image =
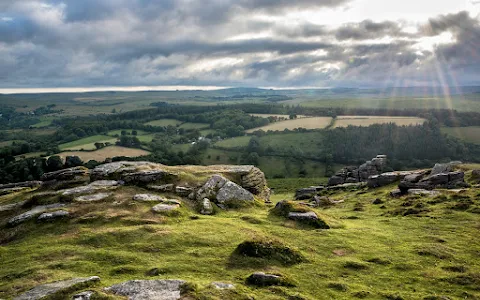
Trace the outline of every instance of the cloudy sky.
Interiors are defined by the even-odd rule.
[[[205,0],[0,0],[0,89],[71,87],[189,86],[331,87],[336,86],[359,87],[469,85],[480,85],[480,0]]]

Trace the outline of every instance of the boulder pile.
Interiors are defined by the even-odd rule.
[[[387,155],[378,155],[371,160],[366,162],[358,167],[354,166],[345,167],[329,179],[328,184],[329,186],[333,186],[348,183],[354,183],[363,182],[367,181],[370,176],[377,175],[381,174],[385,168],[387,164]]]

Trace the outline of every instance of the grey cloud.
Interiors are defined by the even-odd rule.
[[[359,40],[374,39],[383,37],[388,35],[394,37],[407,36],[411,36],[403,31],[397,22],[387,21],[377,23],[370,20],[365,20],[357,24],[347,24],[343,26],[336,31],[335,36],[338,40]]]

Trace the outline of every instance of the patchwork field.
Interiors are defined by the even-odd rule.
[[[25,141],[19,140],[10,140],[8,141],[1,141],[0,144],[0,148],[3,147],[10,146],[14,143],[21,143]]]
[[[96,135],[94,136],[93,136],[81,139],[67,143],[59,145],[60,150],[95,150],[96,148],[94,144],[98,142],[101,143],[106,143],[108,142],[114,144],[117,140],[117,138],[113,138],[109,136],[101,135]]]
[[[216,143],[215,142],[215,146],[221,147],[224,148],[237,148],[246,147],[249,143],[251,136],[239,136],[241,137],[236,137],[223,140]]]
[[[289,119],[289,115],[277,114],[250,114],[250,115],[258,117],[266,118],[271,117],[282,118]],[[308,116],[302,115],[297,115],[297,118],[305,118]]]
[[[157,126],[159,127],[174,126],[180,125],[182,122],[178,120],[174,119],[158,119],[160,120],[154,120],[144,124],[146,125]]]
[[[205,123],[194,123],[186,122],[188,123],[183,123],[183,124],[179,126],[179,128],[188,129],[202,129],[209,128],[210,125]]]
[[[480,144],[480,127],[476,126],[471,126],[469,127],[447,127],[441,128],[442,132],[460,139],[470,143]]]
[[[112,158],[118,156],[134,157],[143,156],[150,154],[150,152],[140,149],[136,149],[117,146],[110,146],[94,151],[72,151],[62,152],[58,155],[62,157],[71,156],[76,156],[81,157],[82,161],[87,162],[90,160],[95,160],[101,162],[108,158]]]
[[[420,125],[424,123],[425,119],[413,117],[403,117],[381,116],[338,116],[333,127],[336,128],[340,127],[355,126],[365,126],[365,127],[376,124],[383,124],[394,123],[400,126],[416,125]]]
[[[297,128],[314,129],[321,129],[327,127],[331,122],[333,118],[327,117],[314,117],[310,118],[303,118],[291,120],[282,121],[273,123],[262,127],[251,129],[246,131],[247,133],[251,133],[258,130],[269,131],[269,130],[274,131],[282,131],[286,129],[292,130]]]

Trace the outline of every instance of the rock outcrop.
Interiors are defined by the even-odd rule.
[[[80,178],[86,177],[89,175],[89,171],[87,168],[83,167],[76,167],[72,168],[69,168],[56,171],[43,174],[41,178],[42,181],[50,181],[54,180],[59,181],[73,180],[77,178],[82,177]]]
[[[64,210],[59,210],[55,211],[46,213],[42,213],[38,218],[37,220],[40,222],[49,222],[54,221],[59,219],[63,219],[69,217],[69,212]]]
[[[243,166],[227,165],[197,166],[169,166],[148,162],[115,162],[101,165],[92,170],[90,176],[92,181],[99,180],[120,180],[132,185],[145,185],[151,189],[165,190],[167,192],[173,191],[182,196],[188,196],[192,190],[183,190],[181,187],[192,189],[195,187],[182,185],[184,181],[185,175],[191,175],[195,177],[210,176],[217,174],[224,177],[267,202],[270,194],[265,177],[262,171],[256,167],[247,165]]]
[[[68,280],[63,281],[59,281],[47,284],[37,286],[30,290],[12,299],[17,300],[32,300],[43,299],[47,297],[51,297],[63,292],[68,290],[68,292],[84,288],[84,287],[89,286],[101,280],[96,276],[86,278],[76,278]]]
[[[365,182],[371,176],[378,175],[382,173],[385,168],[387,164],[387,155],[378,155],[371,160],[366,162],[358,167],[350,166],[342,169],[329,179],[328,185],[331,186],[338,185],[346,183],[352,183]]]
[[[105,289],[108,292],[110,292],[116,295],[128,297],[129,300],[147,300],[151,299],[176,300],[181,298],[181,288],[186,282],[182,280],[133,280],[114,285]]]
[[[115,189],[124,184],[123,183],[122,181],[108,180],[100,180],[91,183],[87,185],[68,189],[60,190],[56,193],[58,193],[65,196],[71,195],[75,195],[93,193],[100,190],[110,190]]]
[[[242,205],[246,203],[254,201],[254,195],[250,192],[233,182],[220,175],[213,175],[201,188],[196,191],[195,197],[197,201],[202,201],[207,198],[213,201],[219,205],[234,206]]]
[[[49,210],[50,210],[59,208],[67,206],[65,204],[57,203],[58,204],[53,204],[47,205],[37,206],[26,212],[12,218],[8,221],[8,225],[10,226],[14,226],[32,219],[37,216]]]

